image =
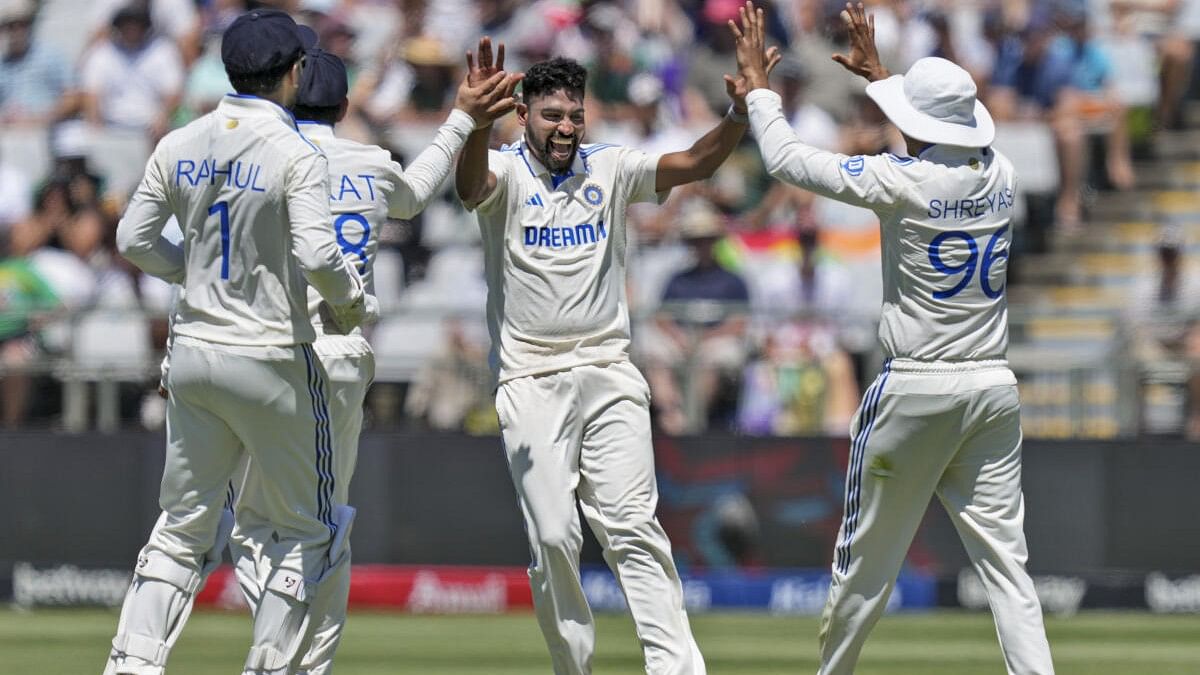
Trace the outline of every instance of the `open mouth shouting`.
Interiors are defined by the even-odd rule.
[[[577,145],[577,139],[573,136],[569,137],[551,136],[548,140],[546,145],[545,152],[549,164],[548,168],[555,170],[562,170],[569,166],[573,159]]]

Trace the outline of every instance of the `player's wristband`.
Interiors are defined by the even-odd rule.
[[[741,113],[737,112],[731,103],[731,105],[726,114],[726,118],[737,124],[748,125],[749,122],[748,111]]]

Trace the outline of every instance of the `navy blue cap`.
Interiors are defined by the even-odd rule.
[[[338,56],[318,48],[307,50],[307,59],[301,78],[295,104],[310,107],[333,107],[339,105],[346,99],[348,92],[348,82],[346,69],[343,62]]]
[[[223,34],[221,53],[226,72],[231,76],[239,75],[244,76],[256,75],[280,70],[294,63],[303,52],[313,47],[317,40],[316,33],[307,27],[299,25],[285,12],[273,9],[258,9],[239,16]]]

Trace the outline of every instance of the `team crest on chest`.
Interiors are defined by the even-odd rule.
[[[604,199],[604,192],[599,186],[594,183],[586,183],[582,189],[583,200],[590,205],[595,206],[600,206]]]

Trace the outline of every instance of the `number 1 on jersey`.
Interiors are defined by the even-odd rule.
[[[221,280],[228,280],[229,276],[229,257],[230,237],[229,210],[227,202],[215,202],[208,210],[209,215],[219,214],[220,226],[221,254]]]

